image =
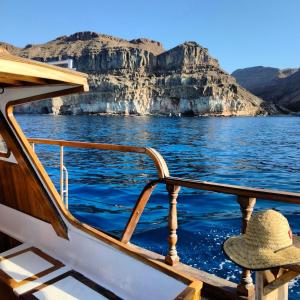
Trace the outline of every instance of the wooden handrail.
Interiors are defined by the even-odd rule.
[[[194,189],[210,191],[219,193],[228,194],[244,197],[261,199],[270,200],[278,202],[283,202],[295,204],[300,204],[300,193],[291,192],[287,192],[275,190],[258,188],[253,188],[234,185],[224,184],[212,182],[184,179],[173,177],[167,177],[160,180],[161,183],[169,184],[177,186],[185,187]]]
[[[169,176],[168,168],[164,159],[155,149],[147,147],[141,147],[118,145],[114,144],[94,143],[74,141],[56,140],[31,138],[27,138],[30,143],[38,144],[55,145],[70,147],[92,149],[126,152],[139,153],[148,155],[155,163],[158,173],[161,184],[162,183],[195,189],[203,190],[252,198],[256,198],[289,203],[300,204],[300,193],[290,192],[286,192],[268,189],[255,188],[233,185],[211,182],[178,178]]]
[[[128,243],[130,240],[137,225],[139,220],[150,197],[157,184],[157,181],[152,181],[146,185],[140,195],[133,209],[130,217],[127,223],[122,235],[121,240],[124,243]]]
[[[158,176],[161,179],[169,176],[169,171],[166,163],[162,156],[154,149],[149,147],[143,147],[127,146],[114,144],[94,143],[74,141],[57,140],[47,139],[28,138],[29,142],[34,144],[55,145],[60,146],[77,148],[94,149],[115,151],[124,152],[139,153],[148,155],[153,161],[155,165],[157,170]]]

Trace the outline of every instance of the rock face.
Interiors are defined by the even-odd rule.
[[[249,68],[236,70],[232,74],[236,79],[239,84],[259,97],[269,102],[272,102],[294,112],[300,112],[300,68],[288,69],[281,70],[276,68],[264,67],[260,66]]]
[[[186,42],[168,51],[164,50],[161,43],[142,38],[129,41],[92,32],[81,32],[68,36],[63,36],[42,45],[27,45],[24,49],[1,43],[7,50],[14,54],[46,62],[72,58],[74,67],[78,70],[89,74],[90,92],[86,94],[69,96],[18,107],[16,112],[37,113],[76,114],[105,113],[122,114],[143,114],[228,115],[250,115],[265,114],[273,110],[271,105],[267,105],[259,98],[253,95],[237,84],[235,79],[220,68],[217,60],[211,57],[206,49],[194,42]]]

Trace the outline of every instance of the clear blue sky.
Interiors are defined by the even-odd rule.
[[[75,0],[53,0],[49,1],[23,0],[1,0],[0,35],[0,40],[22,47],[29,43],[42,43],[62,35],[66,35],[81,31],[95,31],[129,39],[140,37],[145,37],[162,42],[167,50],[187,40],[193,40],[208,48],[211,55],[218,59],[222,67],[229,73],[238,68],[258,65],[271,66],[282,68],[291,67],[300,67],[300,0],[147,0],[87,0],[83,1]]]

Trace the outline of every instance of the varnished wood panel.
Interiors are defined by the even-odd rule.
[[[21,243],[18,241],[1,232],[0,233],[0,253],[4,252],[15,247],[20,245]]]
[[[19,299],[13,292],[13,290],[8,286],[4,283],[0,281],[0,300],[15,300]]]
[[[24,85],[28,84],[43,85],[48,83],[52,83],[65,82],[71,84],[78,84],[82,85],[84,91],[88,91],[87,76],[86,74],[78,72],[72,70],[51,65],[15,56],[5,53],[0,53],[0,83],[15,86]]]
[[[44,189],[43,186],[37,177],[29,162],[18,145],[18,143],[12,134],[2,114],[0,112],[0,133],[3,137],[9,149],[13,154],[19,164],[10,163],[5,161],[0,161],[0,203],[52,224],[56,233],[62,237],[67,238],[67,230],[65,225],[61,218],[59,213]]]

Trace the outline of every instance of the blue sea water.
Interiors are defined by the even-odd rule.
[[[18,115],[17,118],[27,137],[35,137],[153,147],[164,156],[172,176],[264,188],[300,192],[300,117],[245,117],[223,118],[132,117],[114,116],[61,116],[39,115]],[[119,237],[142,189],[149,180],[156,178],[156,171],[151,160],[142,154],[132,154],[94,150],[65,148],[65,164],[69,172],[69,210],[80,220]],[[235,282],[239,280],[240,269],[227,259],[222,252],[222,244],[226,238],[239,233],[241,224],[239,207],[234,196],[182,188],[178,200],[179,235],[178,248],[179,256],[183,262]],[[168,200],[165,187],[161,185],[154,192],[141,218],[133,238],[132,242],[162,254],[167,252],[167,228]],[[255,210],[270,208],[278,209],[288,218],[294,233],[300,234],[300,206],[258,199]],[[57,147],[36,145],[37,153],[57,187],[59,183],[59,152]],[[300,283],[296,281],[290,285],[290,299],[300,299]]]

